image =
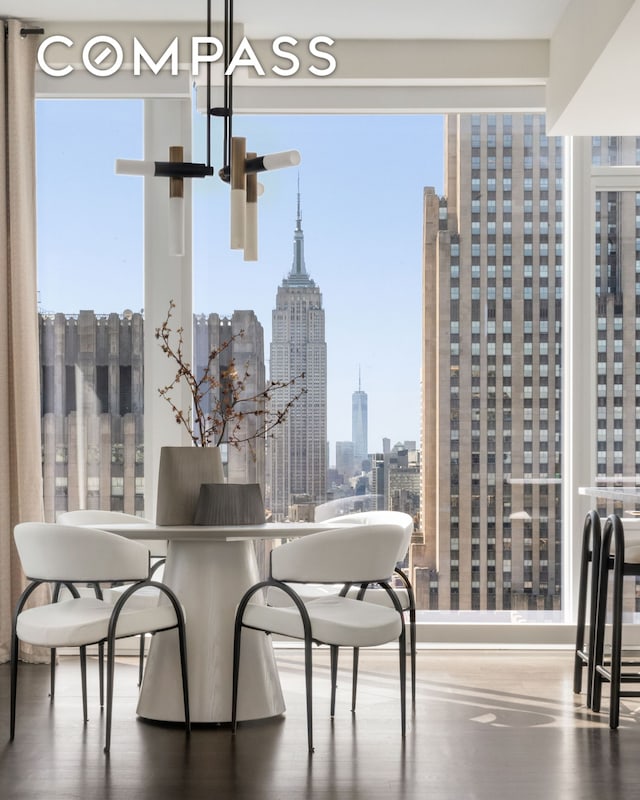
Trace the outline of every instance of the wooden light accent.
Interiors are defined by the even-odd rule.
[[[231,249],[244,249],[245,244],[246,182],[245,164],[246,156],[246,139],[242,137],[232,137],[231,160],[231,216],[230,225],[231,229],[230,244]]]
[[[258,182],[257,173],[251,172],[246,175],[246,194],[244,258],[245,261],[258,261]],[[246,158],[251,159],[256,157],[256,153],[248,152]]]
[[[169,181],[169,205],[168,228],[169,252],[173,255],[180,256],[184,254],[185,244],[184,217],[184,180],[182,176],[176,177],[170,176]],[[169,162],[174,163],[182,163],[184,154],[182,146],[170,146],[169,151]]]

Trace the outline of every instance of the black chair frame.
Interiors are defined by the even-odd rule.
[[[591,708],[592,700],[597,609],[600,555],[601,551],[601,526],[600,517],[597,511],[592,510],[585,517],[582,537],[579,584],[574,667],[573,692],[580,695],[582,688],[583,669],[587,668],[587,707]],[[588,640],[585,640],[588,595],[589,597],[589,629]]]
[[[592,698],[592,709],[597,713],[600,709],[603,682],[610,682],[609,726],[612,730],[618,728],[620,699],[624,697],[640,697],[640,686],[634,690],[621,690],[622,684],[640,683],[640,659],[628,658],[623,659],[622,648],[623,586],[625,576],[640,576],[640,563],[629,563],[625,561],[625,544],[623,523],[617,515],[613,514],[606,519],[602,534],[602,546],[600,562],[595,645],[595,659]],[[612,630],[611,653],[608,664],[604,657],[604,645],[607,607],[608,575],[613,570],[612,615]],[[613,538],[615,552],[611,555],[611,542]],[[623,671],[623,667],[633,668],[633,672]]]
[[[415,706],[416,692],[416,669],[417,647],[416,616],[416,612],[415,597],[412,585],[408,577],[402,568],[396,566],[394,570],[394,574],[399,577],[407,593],[408,599],[409,627],[410,664],[411,684],[411,696],[412,706]],[[352,710],[355,711],[356,696],[357,674],[359,657],[358,656],[357,648],[354,648],[353,660],[353,679]],[[368,585],[362,585],[366,588],[361,588],[358,594],[358,599],[363,599]],[[339,594],[343,595],[347,593],[343,589]]]
[[[145,634],[141,634],[139,638],[139,654],[138,677],[138,686],[140,687],[142,683],[144,669],[145,651]],[[152,577],[159,568],[164,565],[166,561],[166,557],[161,557],[154,561],[150,569],[150,577]]]

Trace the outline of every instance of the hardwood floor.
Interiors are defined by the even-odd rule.
[[[572,694],[572,653],[565,651],[477,650],[419,650],[416,710],[409,713],[406,740],[400,737],[397,655],[391,650],[362,651],[357,714],[350,714],[350,657],[343,653],[335,720],[328,718],[329,668],[326,650],[315,650],[314,695],[315,754],[307,756],[302,651],[282,648],[276,654],[288,710],[285,716],[261,722],[241,724],[235,739],[227,726],[195,727],[189,741],[181,728],[148,723],[135,718],[136,665],[125,660],[117,666],[112,749],[109,758],[102,753],[103,719],[96,705],[96,669],[90,669],[93,714],[85,727],[82,723],[78,663],[73,657],[61,660],[55,704],[48,703],[48,666],[21,665],[16,741],[9,743],[9,665],[0,665],[0,799],[5,800],[131,800],[200,800],[334,800],[378,800],[518,798],[522,800],[595,800],[640,798],[640,711],[637,704],[623,706],[619,731],[608,730],[606,700],[599,716],[584,707],[584,697]]]

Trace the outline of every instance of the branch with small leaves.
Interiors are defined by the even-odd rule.
[[[154,332],[163,352],[176,363],[177,369],[175,376],[169,384],[158,389],[159,395],[169,404],[176,422],[186,428],[194,444],[199,446],[218,445],[224,442],[236,447],[246,443],[254,455],[253,440],[273,435],[274,429],[285,421],[293,405],[306,391],[303,385],[292,396],[290,392],[280,408],[271,408],[271,401],[278,390],[289,389],[305,379],[305,372],[287,381],[269,381],[264,389],[245,397],[247,383],[251,375],[247,364],[239,371],[233,357],[226,365],[221,366],[222,356],[232,345],[235,340],[245,335],[243,330],[231,336],[209,352],[207,363],[199,376],[184,355],[184,330],[181,326],[173,330],[170,326],[175,304],[171,299],[166,319]],[[191,397],[191,408],[185,411],[178,406],[173,398],[182,382],[186,383]],[[255,423],[254,430],[247,432],[247,423],[252,418]]]

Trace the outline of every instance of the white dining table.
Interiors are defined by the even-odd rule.
[[[103,524],[94,526],[134,539],[168,541],[167,554],[163,580],[177,595],[185,610],[187,634],[187,655],[191,720],[196,723],[223,723],[231,721],[232,666],[235,610],[245,591],[260,580],[253,542],[258,539],[294,538],[339,526],[322,523],[267,523],[260,525],[225,526],[182,525],[178,526],[161,526],[153,524]],[[263,632],[246,630],[243,635],[239,685],[238,720],[267,718],[284,713],[285,707],[271,641]],[[181,722],[184,718],[176,629],[153,635],[145,668],[137,709],[139,717],[157,721]]]

